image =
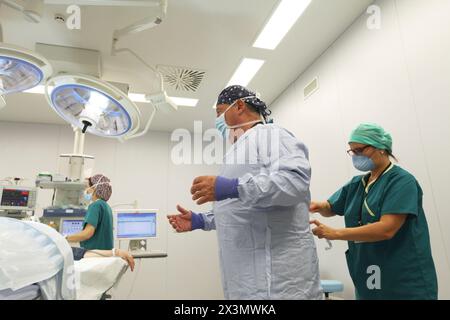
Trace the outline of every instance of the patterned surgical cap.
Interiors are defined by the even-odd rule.
[[[239,85],[233,85],[235,86],[230,86],[223,90],[219,95],[217,105],[226,104],[230,105],[237,100],[242,99],[242,100],[256,109],[256,111],[262,115],[267,122],[271,112],[268,108],[265,102],[260,99],[259,94],[251,90]]]
[[[112,194],[112,187],[110,183],[110,179],[109,179],[105,176],[101,174],[97,174],[89,178],[90,185],[94,187],[96,195],[105,201],[109,200]]]

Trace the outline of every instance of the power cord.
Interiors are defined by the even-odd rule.
[[[132,283],[131,287],[126,299],[129,300],[130,297],[136,281],[138,273],[139,273],[142,262],[142,259],[139,259],[139,263],[137,267],[134,272],[135,272],[135,275],[133,280]]]

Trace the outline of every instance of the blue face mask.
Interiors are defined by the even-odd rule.
[[[375,164],[372,159],[366,156],[360,155],[353,155],[352,158],[353,164],[356,169],[363,172],[371,171],[375,168]]]
[[[236,103],[238,101],[236,101],[228,107],[220,116],[216,118],[215,124],[216,128],[222,135],[225,140],[227,137],[227,132],[228,126],[226,123],[225,116],[226,112],[232,108]]]
[[[216,118],[215,124],[216,128],[222,135],[225,140],[227,137],[227,130],[230,129],[235,129],[250,124],[261,122],[263,120],[256,120],[234,126],[228,126],[226,122],[225,117],[226,112],[232,108],[237,102],[238,100],[237,100],[229,106],[220,116]],[[254,96],[248,96],[250,97],[246,97],[239,99],[240,100],[253,97]]]
[[[93,201],[92,200],[92,194],[90,194],[86,192],[84,192],[84,199],[89,202]]]
[[[225,137],[226,139],[226,134],[228,127],[226,124],[224,113],[221,116],[217,117],[215,121],[215,125],[216,129],[220,132],[224,139]]]

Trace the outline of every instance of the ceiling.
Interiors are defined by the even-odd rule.
[[[203,127],[213,127],[215,112],[212,107],[219,93],[225,86],[244,57],[264,59],[266,63],[248,86],[261,93],[263,99],[270,104],[322,53],[327,49],[368,6],[373,0],[314,0],[275,51],[252,48],[253,43],[279,1],[277,0],[169,0],[168,15],[160,26],[123,38],[117,46],[132,48],[150,65],[167,65],[199,69],[207,73],[196,94],[179,92],[167,87],[168,95],[195,98],[200,100],[197,107],[180,107],[177,112],[157,113],[151,130],[162,131],[171,131],[177,128],[193,129],[194,120],[203,121]],[[28,23],[21,14],[4,6],[0,6],[0,21],[3,28],[4,42],[34,50],[36,42],[99,50],[102,54],[103,64],[103,80],[130,83],[130,92],[147,93],[155,89],[155,78],[130,56],[126,54],[111,56],[112,35],[114,30],[124,27],[147,16],[155,10],[150,8],[81,6],[82,21],[80,30],[69,30],[65,25],[54,20],[55,13],[65,13],[66,7],[58,5],[46,5],[44,16],[40,24]],[[0,111],[0,121],[9,121],[54,124],[64,123],[48,105],[43,95],[26,93],[7,95],[7,106]],[[149,112],[150,105],[137,103],[145,117]]]

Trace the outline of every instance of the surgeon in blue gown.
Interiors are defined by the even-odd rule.
[[[225,299],[322,299],[316,248],[309,224],[310,193],[309,189],[311,172],[306,146],[295,138],[289,131],[273,124],[267,124],[267,119],[270,113],[265,103],[253,92],[241,86],[231,86],[222,91],[218,97],[216,127],[227,139],[231,139],[232,143],[224,158],[224,163],[219,176],[203,176],[195,178],[191,191],[194,200],[199,204],[213,202],[212,212],[198,214],[178,206],[179,213],[168,216],[169,222],[178,233],[201,229],[206,231],[217,230],[219,253]]]

